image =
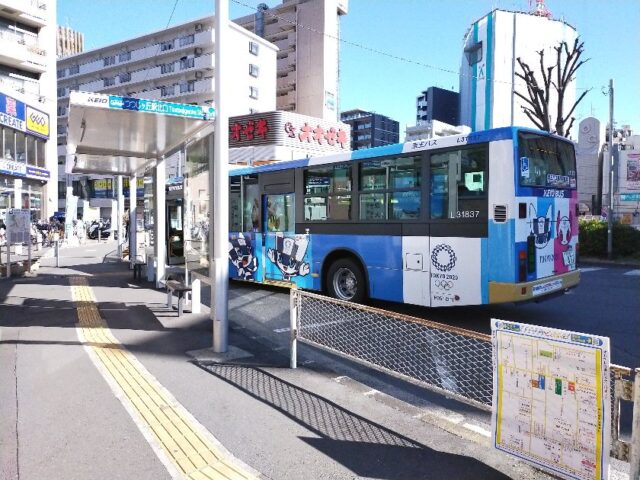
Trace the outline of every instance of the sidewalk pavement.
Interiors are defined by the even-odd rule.
[[[61,251],[60,269],[51,258],[43,258],[36,277],[0,281],[0,479],[137,479],[194,478],[350,479],[357,478],[398,479],[443,478],[468,479],[551,478],[492,449],[488,438],[478,435],[457,436],[432,424],[414,410],[401,408],[401,402],[383,401],[357,391],[368,387],[337,381],[341,374],[320,365],[289,370],[287,350],[265,339],[258,325],[241,321],[254,309],[253,314],[287,318],[288,312],[263,309],[260,298],[270,296],[269,290],[233,288],[230,293],[230,345],[249,355],[222,363],[194,359],[186,353],[211,347],[213,326],[206,313],[181,316],[165,307],[166,293],[145,282],[134,283],[126,264],[114,258],[115,243],[90,244]]]

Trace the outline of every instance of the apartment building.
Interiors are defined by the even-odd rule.
[[[277,95],[276,106],[278,110],[291,111],[329,121],[338,121],[339,103],[339,58],[340,16],[348,14],[348,0],[284,0],[282,4],[270,7],[262,3],[254,14],[235,19],[236,23],[273,43],[279,48],[277,70]]]
[[[341,113],[341,121],[351,127],[351,149],[355,150],[380,146],[390,144],[399,143],[399,122],[383,115],[358,109],[346,111]]]
[[[209,16],[103,47],[59,59],[57,68],[58,86],[58,151],[60,171],[64,171],[66,155],[66,129],[69,93],[77,90],[171,102],[204,105],[212,105],[214,96],[214,18]],[[231,22],[229,35],[233,49],[229,74],[233,76],[229,115],[241,115],[276,110],[276,46]],[[79,215],[84,214],[87,207],[102,208],[101,216],[109,216],[111,189],[96,198],[95,192],[104,190],[107,177],[74,175],[72,179],[73,195],[80,197],[78,204]],[[59,191],[61,195],[60,208],[64,207],[65,182],[60,182]]]
[[[45,218],[53,214],[57,205],[57,190],[56,143],[48,139],[56,137],[55,122],[50,122],[55,116],[55,20],[56,0],[0,0],[0,219],[4,217],[9,208],[31,209],[33,219]]]

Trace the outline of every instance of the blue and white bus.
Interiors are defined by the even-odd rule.
[[[339,299],[361,302],[368,298],[435,307],[483,304],[534,300],[566,291],[580,283],[575,259],[578,248],[576,168],[574,145],[565,138],[529,129],[509,127],[468,134],[417,141],[328,156],[235,169],[230,172],[230,235],[229,248],[230,276],[234,279],[263,283],[294,284],[303,289],[323,291]]]

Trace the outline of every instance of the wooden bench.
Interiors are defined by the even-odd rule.
[[[135,261],[133,265],[133,279],[136,280],[136,278],[140,280],[142,280],[142,267],[147,265],[146,262],[142,261]]]
[[[172,309],[172,299],[174,291],[178,297],[178,316],[181,316],[183,312],[183,306],[186,295],[187,292],[191,292],[192,288],[177,280],[166,280],[167,296],[167,307]]]

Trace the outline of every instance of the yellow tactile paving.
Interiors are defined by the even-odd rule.
[[[258,478],[257,474],[241,464],[203,432],[201,426],[196,426],[191,416],[117,340],[113,335],[98,311],[95,298],[86,278],[80,277],[70,277],[72,298],[77,306],[79,337],[95,356],[102,367],[101,372],[109,377],[120,390],[118,397],[124,402],[128,402],[128,411],[136,413],[139,427],[147,429],[147,435],[154,439],[165,457],[184,478],[195,480],[237,479],[241,480]]]

